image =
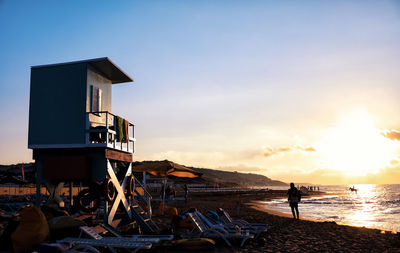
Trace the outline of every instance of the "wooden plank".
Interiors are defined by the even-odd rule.
[[[105,156],[108,160],[109,159],[120,161],[129,162],[133,162],[133,154],[110,149],[105,149]]]

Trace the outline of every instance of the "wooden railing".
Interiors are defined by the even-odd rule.
[[[117,134],[116,117],[118,116],[106,111],[100,112],[88,112],[86,116],[86,145],[93,147],[107,147],[123,151],[125,152],[134,153],[135,147],[134,128],[134,124],[128,122],[128,136],[123,136],[125,140],[119,140]]]

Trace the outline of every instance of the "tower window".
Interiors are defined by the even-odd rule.
[[[91,86],[91,112],[101,112],[101,104],[102,90],[99,88],[92,85]]]

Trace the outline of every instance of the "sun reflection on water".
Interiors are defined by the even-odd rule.
[[[345,186],[343,185],[321,187],[322,191],[329,193],[326,195],[308,198],[304,197],[299,205],[300,215],[302,217],[320,221],[333,221],[339,224],[354,226],[367,227],[400,232],[400,225],[398,221],[400,220],[400,184],[392,185],[378,185],[360,184],[353,187],[359,190],[357,192],[351,192],[349,188],[354,186],[352,185]],[[267,202],[268,208],[291,215],[290,209],[286,199],[276,199]]]
[[[376,212],[377,207],[376,203],[378,199],[376,188],[376,185],[368,184],[362,184],[353,186],[359,191],[350,193],[349,197],[352,202],[353,207],[347,215],[345,219],[349,221],[353,225],[359,226],[374,227],[375,224],[378,218],[377,216],[378,212]]]

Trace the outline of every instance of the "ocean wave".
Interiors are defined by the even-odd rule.
[[[396,200],[391,200],[383,201],[379,202],[383,205],[388,204],[400,204],[400,199]]]
[[[385,186],[376,186],[365,191],[361,191],[357,194],[338,194],[307,198],[303,198],[299,205],[300,212],[306,217],[317,220],[326,221],[334,221],[343,224],[378,228],[400,232],[400,223],[398,222],[400,213],[400,185],[387,185]],[[291,214],[291,212],[286,199],[280,199],[267,202],[271,209]],[[337,192],[340,192],[339,187]]]

